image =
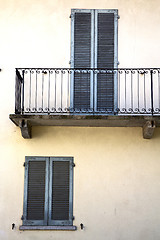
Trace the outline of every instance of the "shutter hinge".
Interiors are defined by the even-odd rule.
[[[73,19],[74,14],[70,14],[69,18]]]
[[[75,167],[76,166],[75,163],[72,163],[72,167]]]
[[[69,64],[71,64],[71,60],[70,59]]]
[[[24,162],[23,165],[25,168],[27,166],[28,162]]]
[[[118,15],[117,18],[120,19],[120,15]]]
[[[24,220],[24,216],[22,214],[21,219],[22,220]]]
[[[73,215],[72,220],[75,220],[75,217]]]

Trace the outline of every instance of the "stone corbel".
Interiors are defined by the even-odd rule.
[[[31,137],[31,127],[28,121],[23,119],[24,120],[20,120],[19,122],[19,126],[21,130],[22,137],[26,139],[30,139]]]
[[[153,135],[155,127],[155,122],[153,121],[147,121],[143,127],[143,138],[146,139],[151,139]]]

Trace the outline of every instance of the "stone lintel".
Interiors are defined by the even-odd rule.
[[[146,139],[151,139],[153,135],[155,127],[155,122],[153,121],[148,121],[144,124],[143,129],[143,138]]]
[[[30,139],[31,137],[31,127],[28,121],[23,119],[19,121],[19,126],[21,130],[22,137],[26,139]]]

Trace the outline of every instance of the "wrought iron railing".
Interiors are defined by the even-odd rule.
[[[16,68],[15,109],[15,113],[18,114],[96,114],[128,114],[135,115],[139,114],[150,115],[155,115],[160,114],[160,68],[138,68],[102,69],[81,69],[59,68]],[[107,80],[110,75],[110,85],[107,91],[105,86],[103,93],[110,97],[110,90],[111,94],[112,102],[105,106],[104,105],[98,106],[98,96],[97,94],[98,84],[99,75],[103,75],[103,81]],[[80,83],[78,93],[76,92],[76,88],[74,79],[76,74],[78,74]],[[88,86],[84,86],[83,78],[87,76]],[[85,98],[90,103],[85,105]],[[79,103],[80,104],[75,103],[75,97]],[[100,89],[104,89],[102,85]],[[103,102],[103,96],[101,100]]]

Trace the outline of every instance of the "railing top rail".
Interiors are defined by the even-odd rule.
[[[124,70],[122,71],[129,70],[127,71],[132,70],[160,70],[160,66],[159,68],[144,68],[146,67],[142,68],[144,67],[138,68],[65,68],[67,67],[63,68],[47,68],[43,67],[45,68],[14,68],[17,70],[113,70],[111,71],[118,70],[116,71],[120,70]]]

